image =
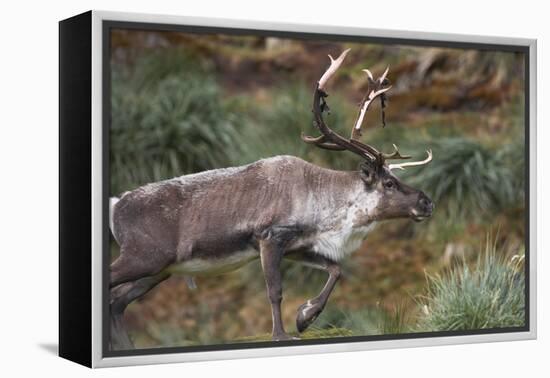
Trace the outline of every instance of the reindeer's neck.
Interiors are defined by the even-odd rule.
[[[297,190],[292,197],[294,214],[304,217],[303,223],[313,225],[321,231],[333,229],[344,223],[358,227],[366,226],[369,219],[369,212],[377,206],[377,194],[367,192],[358,172],[336,171],[310,165],[303,170],[303,181],[296,186]]]
[[[337,261],[354,251],[359,247],[369,231],[373,228],[374,224],[371,216],[378,202],[378,195],[374,192],[368,192],[358,172],[333,171],[316,167],[305,174],[310,175],[307,179],[308,189],[300,200],[296,200],[293,208],[305,216],[304,223],[311,225],[315,231],[310,236],[313,251],[331,259]]]

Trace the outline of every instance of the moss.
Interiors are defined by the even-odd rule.
[[[288,333],[293,337],[297,337],[302,340],[317,339],[340,337],[344,337],[353,336],[353,332],[349,329],[336,327],[332,327],[325,329],[313,328],[309,329],[302,333],[292,332]],[[238,338],[232,341],[241,342],[252,342],[271,341],[272,338],[271,334],[262,334],[257,336],[249,336]]]

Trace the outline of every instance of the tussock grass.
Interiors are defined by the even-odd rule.
[[[231,102],[239,107],[237,111],[241,116],[242,151],[230,154],[231,161],[235,164],[243,164],[262,158],[278,155],[294,155],[323,166],[339,169],[356,169],[360,160],[349,153],[322,150],[314,146],[304,143],[300,137],[301,133],[316,136],[321,134],[313,124],[313,115],[311,109],[312,89],[298,82],[286,85],[273,88],[269,95],[269,101],[262,102],[245,95]],[[325,118],[331,127],[344,135],[348,134],[355,110],[340,96],[330,96],[330,105],[334,110],[329,114],[325,114]],[[256,105],[251,107],[251,103]]]
[[[114,67],[112,89],[111,158],[111,172],[112,188],[114,193],[130,189],[142,184],[184,174],[228,165],[227,150],[239,148],[235,139],[238,134],[234,115],[224,107],[221,91],[212,75],[207,75],[194,64],[193,60],[186,60],[182,55],[178,61],[173,52],[165,56],[161,54],[153,59],[147,56],[131,67]],[[177,60],[180,64],[172,64]]]
[[[418,330],[431,331],[466,330],[523,326],[525,319],[525,299],[524,254],[520,254],[510,257],[499,254],[494,244],[487,242],[485,250],[480,253],[475,264],[471,267],[464,261],[447,273],[427,276],[427,294],[419,301],[423,315],[418,322]]]
[[[523,164],[522,149],[518,144],[512,147],[506,145],[497,150],[476,141],[460,137],[442,139],[433,144],[434,160],[428,165],[421,168],[411,169],[404,174],[405,179],[410,183],[427,191],[436,204],[438,212],[443,210],[446,217],[454,222],[462,218],[479,219],[493,214],[507,207],[514,206],[523,207],[523,178],[517,166]]]

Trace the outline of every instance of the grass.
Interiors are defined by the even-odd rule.
[[[315,339],[369,335],[396,334],[409,332],[406,312],[402,306],[397,306],[394,310],[389,312],[379,308],[364,308],[364,309],[347,313],[332,307],[327,308],[321,315],[319,319],[303,333],[291,332],[288,334],[303,339]],[[241,337],[233,341],[242,342],[271,341],[271,334],[261,334],[263,335]]]
[[[238,146],[237,139],[238,135],[236,118],[223,104],[222,94],[214,77],[206,74],[183,56],[179,60],[173,57],[175,53],[171,52],[166,56],[161,55],[154,60],[147,56],[131,67],[113,67],[113,81],[111,143],[111,176],[113,193],[118,193],[145,183],[187,173],[225,166],[228,160],[228,150],[235,150]],[[170,64],[173,60],[180,61],[179,65]]]
[[[429,165],[405,172],[404,177],[411,185],[420,187],[428,192],[437,207],[437,211],[444,211],[446,217],[454,222],[459,218],[477,219],[490,217],[508,207],[523,207],[523,177],[517,168],[517,164],[521,164],[523,160],[521,153],[522,149],[518,142],[512,147],[505,145],[497,149],[489,147],[479,142],[466,138],[453,137],[443,139],[433,143],[434,159]]]
[[[357,309],[342,309],[331,303],[308,330],[301,334],[290,332],[291,335],[304,339],[316,339],[340,337],[375,335],[393,335],[406,333],[440,331],[457,331],[502,328],[522,326],[525,320],[525,298],[524,253],[520,252],[512,256],[502,253],[506,249],[490,242],[489,237],[486,245],[472,265],[464,260],[460,261],[448,271],[442,274],[428,275],[425,288],[426,294],[417,300],[417,307],[404,305],[365,307]],[[138,332],[133,334],[137,345],[155,346],[198,345],[221,343],[271,341],[271,335],[267,333],[252,336],[224,337],[221,328],[214,334],[211,326],[215,315],[204,305],[200,305],[196,324],[209,325],[183,328],[175,324],[149,322],[145,334]]]
[[[498,254],[496,246],[488,241],[484,250],[478,256],[476,263],[471,267],[464,261],[446,274],[427,276],[427,294],[419,302],[423,315],[419,320],[417,329],[423,331],[442,331],[469,330],[523,326],[525,319],[525,283],[523,259],[524,255],[520,254],[509,257]]]
[[[311,106],[312,91],[301,82],[276,87],[270,91],[268,99],[257,99],[249,95],[242,95],[230,100],[235,113],[240,114],[241,135],[246,138],[241,144],[242,150],[231,153],[230,160],[232,164],[244,164],[262,158],[279,155],[291,154],[321,165],[339,169],[355,169],[358,164],[358,159],[351,154],[343,152],[330,152],[305,143],[300,138],[301,133],[317,136],[320,132],[314,127]],[[354,109],[341,97],[336,95],[330,97],[330,105],[335,110],[325,117],[330,126],[344,135],[349,132],[348,127],[353,121]],[[255,107],[250,107],[250,103],[254,103]]]
[[[288,334],[292,336],[303,340],[314,339],[320,339],[327,338],[340,337],[353,336],[353,332],[351,330],[343,328],[338,328],[320,329],[312,327],[304,332],[303,333],[291,332]],[[246,336],[232,341],[239,342],[253,342],[268,341],[272,341],[272,335],[268,333],[254,336]]]
[[[345,330],[355,336],[393,334],[407,333],[410,329],[410,325],[409,316],[404,305],[397,305],[391,310],[385,310],[379,306],[375,307],[368,307],[352,311],[343,311],[334,307],[329,306],[320,316],[314,324],[313,329],[322,330]],[[339,336],[346,336],[344,333]]]

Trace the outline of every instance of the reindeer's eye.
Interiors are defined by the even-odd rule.
[[[389,180],[384,182],[384,186],[386,189],[390,189],[394,188],[395,185],[393,181],[391,180]]]

